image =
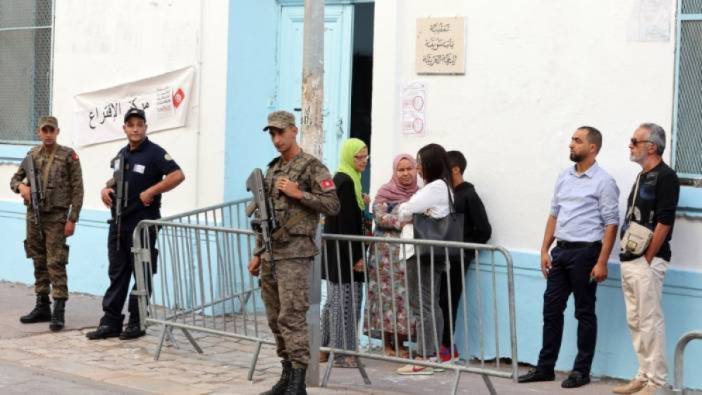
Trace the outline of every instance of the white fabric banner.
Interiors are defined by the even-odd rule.
[[[192,82],[194,75],[194,67],[190,66],[185,68],[144,79],[96,91],[84,93],[74,96],[78,106],[74,114],[74,145],[83,146],[126,138],[122,129],[124,114],[131,108],[135,107],[145,110],[149,133],[157,131],[181,127],[185,125],[190,104]]]

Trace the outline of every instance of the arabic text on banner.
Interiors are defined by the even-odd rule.
[[[194,76],[194,67],[191,66],[156,76],[96,91],[84,93],[74,96],[78,107],[74,113],[74,143],[78,146],[85,146],[110,141],[119,140],[125,137],[122,128],[124,115],[131,107],[145,110],[149,133],[185,126],[192,93],[191,89]]]

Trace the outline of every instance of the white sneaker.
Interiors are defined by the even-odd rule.
[[[403,375],[431,375],[434,373],[434,369],[431,367],[417,365],[409,364],[401,367],[396,370],[396,373]]]

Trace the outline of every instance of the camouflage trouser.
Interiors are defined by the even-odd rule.
[[[64,232],[65,222],[53,221],[42,221],[38,226],[28,215],[27,222],[27,236],[24,244],[27,257],[32,259],[34,264],[35,288],[35,293],[48,295],[51,291],[54,299],[68,299],[66,267],[69,250]]]
[[[280,357],[291,361],[296,368],[308,366],[310,352],[306,314],[309,308],[309,275],[312,265],[312,258],[298,258],[279,261],[275,260],[275,279],[273,275],[270,262],[264,260],[261,269],[261,291],[266,310],[269,325],[275,337],[277,346],[277,353]]]

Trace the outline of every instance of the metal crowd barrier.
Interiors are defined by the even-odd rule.
[[[702,331],[693,331],[684,334],[678,341],[676,345],[674,357],[674,382],[672,390],[666,391],[666,393],[673,394],[685,394],[686,392],[683,379],[684,363],[684,353],[687,345],[693,340],[702,340]]]
[[[366,383],[371,384],[360,359],[372,359],[453,371],[453,393],[457,390],[461,374],[466,372],[480,374],[491,393],[496,393],[489,377],[517,378],[517,350],[512,257],[503,247],[465,243],[324,234],[320,254],[315,261],[310,298],[311,375],[317,382],[319,350],[330,352],[321,386],[328,384],[335,361],[348,356],[355,362]],[[175,344],[174,329],[180,330],[198,353],[204,352],[191,332],[201,332],[251,341],[256,344],[247,378],[252,378],[262,344],[275,344],[266,320],[257,279],[249,275],[247,265],[252,252],[255,237],[252,231],[204,224],[204,220],[217,223],[229,222],[228,207],[234,212],[236,204],[190,214],[190,222],[199,217],[200,223],[188,223],[188,215],[156,221],[142,221],[135,230],[133,247],[136,281],[142,329],[151,324],[161,326],[160,340],[155,355],[157,360],[166,339]],[[441,309],[437,295],[441,291],[434,285],[443,272],[451,274],[451,266],[460,267],[462,292],[456,301],[449,297],[447,301],[449,351],[458,345],[465,359],[444,363],[430,358],[438,354],[443,331],[439,323],[430,319]],[[330,267],[335,264],[338,277],[345,271],[354,278],[352,254],[342,260],[344,247],[361,252],[364,263],[356,273],[365,281],[350,283],[350,304],[340,303]],[[372,318],[389,314],[394,321],[399,308],[396,300],[403,300],[405,315],[400,319],[409,332],[404,336],[397,321],[386,327],[383,319],[374,323]],[[326,274],[327,302],[323,313],[318,312],[322,285],[319,276],[320,270]],[[326,343],[330,330],[342,329],[342,344]],[[337,320],[320,333],[320,318],[328,318],[329,312],[336,312]],[[394,356],[385,355],[382,344],[393,339]],[[404,281],[405,295],[395,294],[394,279]],[[389,287],[389,305],[380,289],[384,280]],[[396,266],[405,271],[404,277],[394,271]],[[148,236],[158,234],[153,244]],[[390,246],[393,254],[383,253]],[[508,364],[502,361],[503,356],[509,358]]]
[[[480,373],[490,393],[496,393],[489,376],[516,379],[518,366],[512,256],[503,247],[466,243],[323,234],[322,271],[327,283],[327,298],[322,314],[322,351],[330,352],[321,386],[327,385],[333,366],[357,367],[366,383],[370,383],[360,358],[380,360],[424,367],[423,372],[450,370],[454,372],[452,394],[457,392],[461,373]],[[469,354],[463,361],[457,360],[453,353],[455,347]],[[461,290],[456,300],[452,298],[451,286],[458,286]],[[445,363],[440,360],[442,342],[448,354]],[[507,369],[503,368],[502,356],[510,359]],[[447,328],[443,328],[443,315],[448,315]],[[457,334],[465,347],[457,347]],[[461,333],[455,333],[457,324],[462,324]],[[442,286],[445,291],[445,301],[441,303]],[[441,276],[446,276],[445,284],[441,284]],[[364,261],[354,269],[359,259]],[[460,277],[451,279],[451,273]],[[445,330],[448,336],[441,336]]]
[[[238,229],[250,229],[249,219],[245,216],[245,208],[252,199],[247,198],[223,203],[189,211],[161,218],[160,221],[164,221],[197,225],[228,227]]]
[[[158,360],[166,337],[177,347],[172,331],[179,328],[198,353],[204,352],[190,332],[194,331],[252,341],[257,345],[251,361],[248,377],[251,381],[262,344],[274,344],[274,340],[268,328],[257,280],[248,273],[247,265],[253,249],[255,235],[249,230],[190,224],[163,220],[153,221],[140,221],[134,232],[133,247],[136,287],[133,293],[138,296],[142,330],[149,325],[158,325],[162,327],[159,341],[154,358]],[[150,245],[149,234],[158,233],[154,243]],[[153,255],[153,249],[159,251]],[[156,262],[151,261],[156,256]]]

